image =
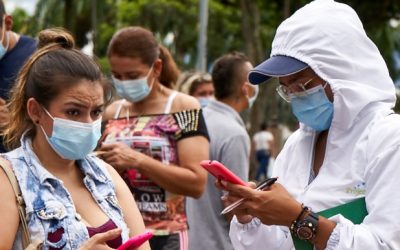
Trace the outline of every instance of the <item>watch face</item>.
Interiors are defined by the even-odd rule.
[[[307,240],[312,239],[313,235],[313,233],[312,229],[306,226],[304,226],[297,229],[297,235],[299,239],[303,240]]]

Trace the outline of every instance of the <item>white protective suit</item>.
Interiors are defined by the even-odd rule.
[[[346,5],[329,0],[317,0],[300,9],[280,25],[273,42],[271,55],[285,55],[293,57],[308,64],[319,76],[330,84],[334,95],[334,114],[328,137],[324,162],[316,178],[308,185],[313,158],[313,150],[316,133],[311,128],[301,124],[299,129],[290,137],[275,162],[274,175],[279,177],[279,181],[293,196],[298,201],[310,207],[316,212],[337,206],[365,196],[368,214],[360,225],[356,225],[339,214],[329,219],[338,223],[329,239],[327,249],[380,250],[391,249],[400,250],[400,117],[392,111],[396,99],[394,85],[384,61],[377,48],[366,35],[361,22],[353,9]],[[235,249],[249,249],[253,250],[274,249],[281,250],[294,249],[288,227],[279,226],[267,226],[254,219],[248,224],[242,225],[234,218],[231,223],[230,236]]]

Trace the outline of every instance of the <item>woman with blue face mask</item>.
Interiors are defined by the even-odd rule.
[[[199,198],[204,190],[207,175],[205,171],[199,164],[201,160],[208,159],[208,135],[199,103],[195,98],[173,90],[179,72],[169,52],[157,42],[154,36],[150,31],[140,27],[128,27],[120,30],[114,35],[109,44],[107,53],[111,68],[113,84],[121,98],[110,105],[105,112],[104,119],[105,123],[102,144],[99,150],[102,158],[116,169],[122,176],[132,191],[144,219],[147,230],[151,230],[155,236],[150,241],[152,250],[171,249],[187,249],[187,232],[188,228],[185,207],[185,196]]]
[[[26,230],[22,230],[18,209],[12,187],[4,172],[0,170],[0,218],[6,226],[0,227],[0,249],[25,249],[25,243],[40,244],[43,249],[115,249],[132,236],[144,232],[144,224],[136,204],[125,183],[114,169],[91,153],[96,146],[101,135],[101,122],[103,111],[111,96],[110,87],[103,79],[99,67],[91,58],[74,48],[74,40],[70,34],[60,29],[50,29],[39,32],[39,49],[25,64],[19,73],[18,80],[12,91],[9,108],[11,116],[10,122],[6,124],[4,134],[5,142],[12,151],[1,155],[1,164],[12,168],[22,194],[27,226]],[[140,249],[150,249],[147,242]]]
[[[177,89],[183,93],[188,94],[197,98],[200,104],[201,108],[205,108],[211,100],[215,99],[214,94],[214,88],[211,76],[210,74],[206,73],[197,72],[193,71],[194,72],[188,71],[190,72],[185,73],[180,77],[180,81],[178,81],[178,85]]]

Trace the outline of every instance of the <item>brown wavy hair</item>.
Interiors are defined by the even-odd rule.
[[[10,113],[10,119],[2,133],[4,137],[4,144],[9,149],[14,149],[20,145],[20,138],[25,131],[29,130],[32,135],[36,133],[34,125],[27,112],[27,100],[32,97],[43,106],[47,108],[49,105],[64,89],[69,88],[80,82],[80,80],[85,79],[102,85],[104,92],[105,102],[108,103],[112,97],[112,87],[104,79],[97,63],[91,58],[75,48],[75,42],[71,34],[63,28],[53,28],[41,31],[39,34],[38,50],[28,59],[21,69],[17,77],[16,83],[11,90],[11,96],[8,106]]]
[[[177,81],[180,72],[175,62],[168,49],[158,43],[152,32],[142,27],[136,26],[124,28],[115,33],[108,46],[107,54],[108,58],[114,55],[121,57],[140,58],[142,62],[150,67],[158,57],[162,60],[162,71],[159,80],[161,84],[172,89]]]

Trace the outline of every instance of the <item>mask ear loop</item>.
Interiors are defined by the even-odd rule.
[[[153,70],[154,62],[150,68],[149,72],[147,73],[146,78],[147,84],[148,82],[148,81],[150,74]],[[155,80],[154,76],[152,82],[149,87],[150,91],[152,90],[154,83],[156,79]]]
[[[130,121],[129,116],[129,106],[126,110],[125,114],[126,113],[125,117],[126,115],[125,120],[126,118],[126,123],[129,124],[129,119]],[[125,103],[125,100],[124,101]]]
[[[4,50],[8,50],[10,42],[10,37],[7,30],[6,32],[5,30],[4,35],[1,42],[4,42],[2,41],[6,38],[4,37],[7,36],[7,44],[4,48],[6,49]]]

